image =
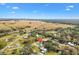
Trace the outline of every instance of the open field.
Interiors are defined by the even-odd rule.
[[[58,23],[49,22],[29,20],[9,20],[7,21],[0,21],[0,54],[3,55],[14,55],[12,54],[17,55],[75,55],[79,54],[79,26],[77,25],[73,25]]]

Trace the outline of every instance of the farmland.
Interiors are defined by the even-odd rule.
[[[79,55],[79,27],[78,25],[70,24],[54,23],[41,21],[23,20],[9,20],[7,21],[0,21],[0,54],[3,55]]]

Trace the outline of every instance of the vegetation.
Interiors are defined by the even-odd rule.
[[[77,25],[73,25],[63,24],[53,23],[55,24],[48,22],[50,23],[39,21],[34,22],[36,21],[31,22],[33,21],[9,21],[5,22],[7,21],[2,22],[1,20],[0,25],[0,54],[9,55],[14,55],[12,54],[17,55],[79,55],[79,26]]]

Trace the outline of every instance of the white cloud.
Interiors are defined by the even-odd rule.
[[[45,6],[49,6],[49,4],[45,4]]]
[[[17,13],[13,11],[10,13],[14,14]]]
[[[0,3],[0,5],[6,5],[6,3]]]
[[[65,10],[69,11],[72,10],[68,8]]]
[[[37,13],[38,11],[37,10],[33,10],[33,13]]]
[[[20,8],[16,6],[17,7],[12,7],[13,10],[16,10]]]
[[[6,6],[6,8],[10,8],[10,6]]]
[[[73,9],[74,7],[74,5],[70,5],[66,7],[66,10],[69,11]]]
[[[17,12],[13,11],[12,11],[7,13],[14,14]]]
[[[74,5],[70,5],[67,7],[71,8],[74,8]]]

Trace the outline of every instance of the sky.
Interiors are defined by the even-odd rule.
[[[0,18],[19,18],[34,19],[79,19],[79,4],[77,3],[0,3]]]

